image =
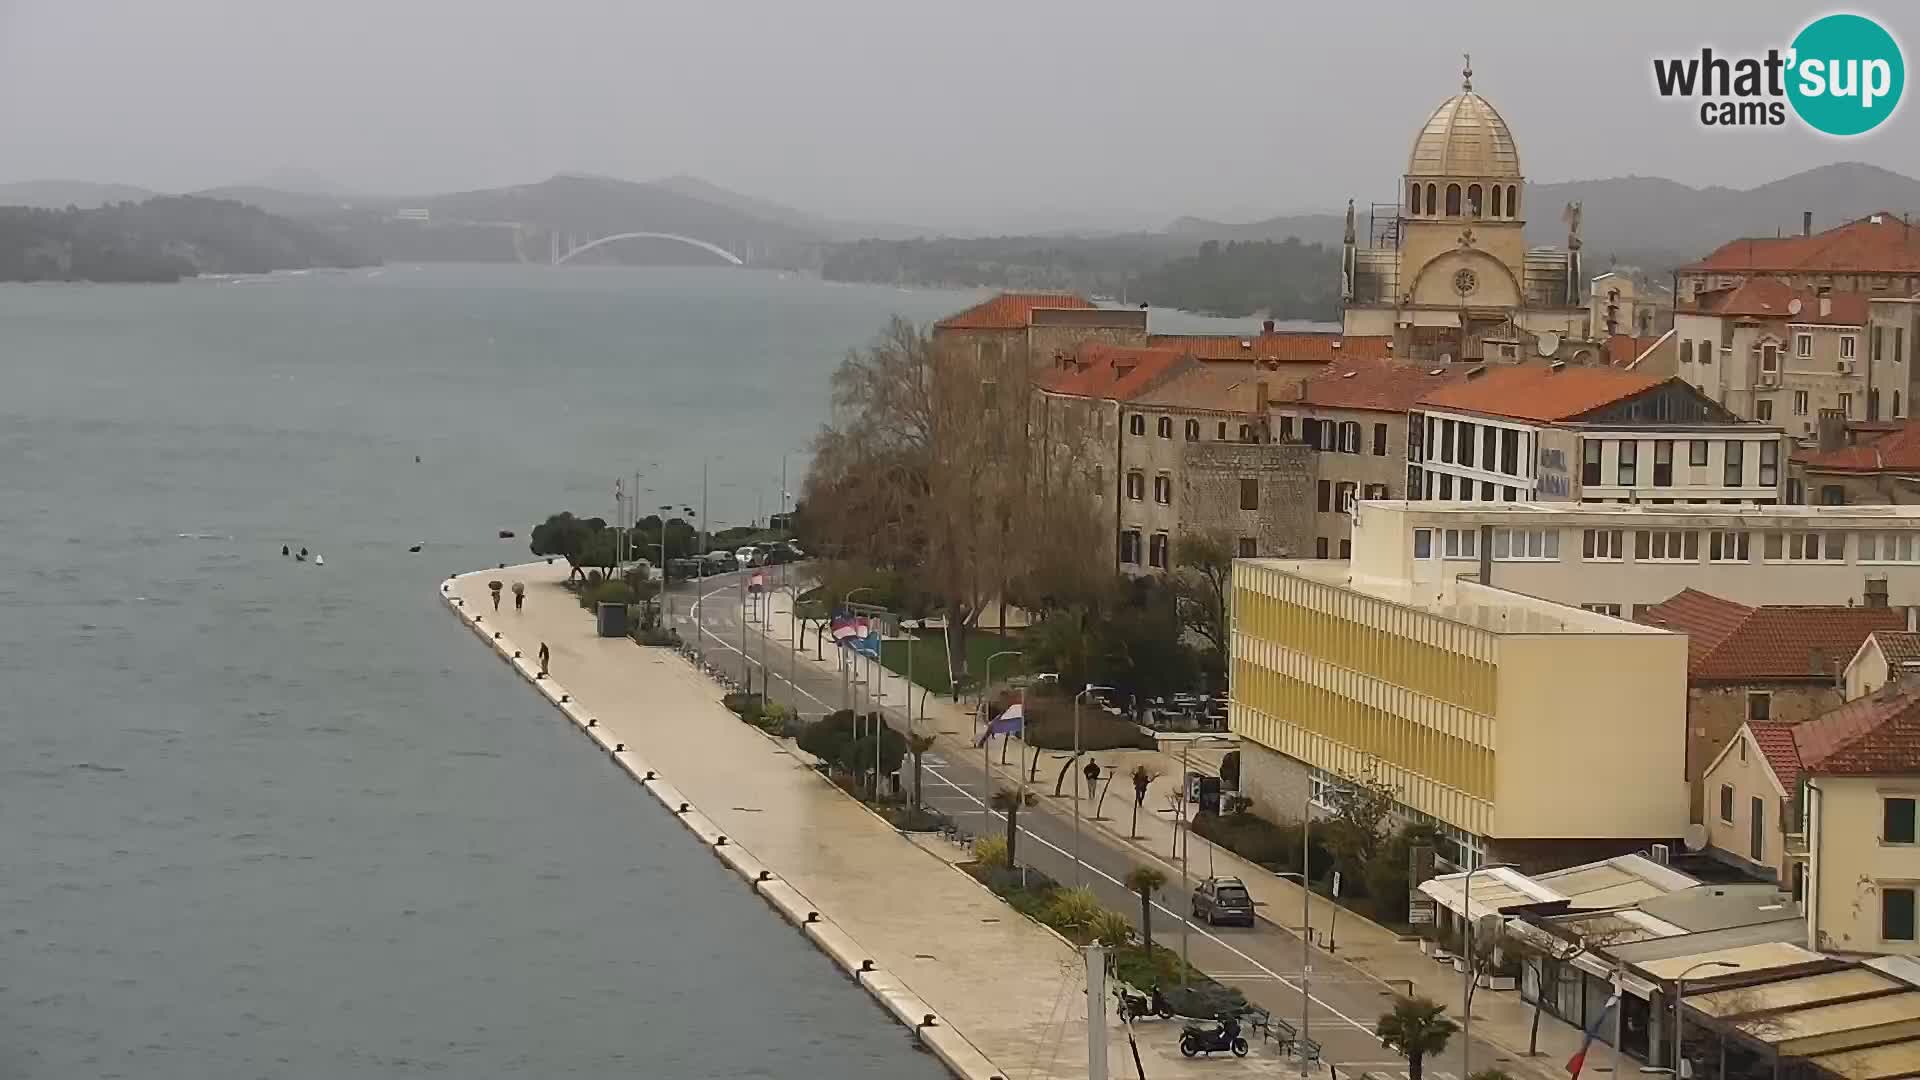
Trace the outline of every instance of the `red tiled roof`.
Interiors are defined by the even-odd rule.
[[[1174,350],[1111,345],[1087,341],[1077,346],[1071,358],[1055,369],[1035,375],[1034,384],[1042,390],[1059,394],[1117,400],[1129,400],[1154,385],[1181,365],[1197,362]]]
[[[1149,334],[1148,346],[1177,349],[1207,361],[1276,361],[1280,363],[1327,363],[1349,358],[1382,359],[1392,356],[1391,336],[1384,335],[1348,337],[1338,332],[1275,332],[1244,336],[1232,335],[1191,335]]]
[[[1802,767],[1794,736],[1794,724],[1774,721],[1749,721],[1746,725],[1761,753],[1773,771],[1783,790],[1791,794],[1795,790]]]
[[[1696,296],[1692,310],[1702,314],[1784,320],[1792,323],[1818,325],[1864,326],[1868,320],[1870,296],[1864,294],[1833,291],[1823,298],[1813,289],[1795,289],[1780,280],[1769,277],[1753,277],[1732,288],[1705,291]],[[1823,299],[1827,301],[1827,314],[1821,313]]]
[[[1368,360],[1348,358],[1325,367],[1307,379],[1290,380],[1271,395],[1276,402],[1328,408],[1405,413],[1411,409],[1429,392],[1461,377],[1465,369],[1458,366],[1427,366],[1399,363],[1388,360]]]
[[[1887,471],[1896,472],[1920,472],[1920,420],[1907,420],[1896,430],[1864,443],[1840,447],[1827,451],[1812,451],[1796,456],[1807,468],[1827,472],[1872,473]]]
[[[1089,300],[1076,294],[1064,293],[1002,293],[937,322],[936,327],[944,329],[1018,329],[1028,325],[1033,311],[1039,308],[1063,308],[1088,309],[1094,306]]]
[[[1266,381],[1270,397],[1277,379],[1268,379],[1266,373],[1222,365],[1209,365],[1183,356],[1184,363],[1169,368],[1165,377],[1133,394],[1130,399],[1139,405],[1243,413],[1251,413],[1259,408],[1259,385]]]
[[[1901,692],[1883,693],[1853,701],[1812,720],[1791,727],[1796,752],[1802,771],[1827,775],[1899,775],[1920,773],[1920,689]]]
[[[1920,272],[1920,233],[1894,212],[1880,212],[1812,236],[1742,239],[1729,242],[1700,261],[1680,268],[1684,271],[1751,273],[1777,272],[1786,273],[1903,273]]]
[[[1726,682],[1796,679],[1829,679],[1849,660],[1869,634],[1876,631],[1905,629],[1905,610],[1893,608],[1787,605],[1750,607],[1689,588],[1666,601],[1643,610],[1637,621],[1689,635],[1689,679]]]
[[[1482,373],[1428,393],[1419,404],[1435,408],[1460,410],[1494,416],[1545,422],[1572,420],[1599,408],[1652,389],[1669,378],[1608,368],[1564,365],[1487,366]]]
[[[1638,336],[1623,334],[1615,334],[1607,339],[1605,346],[1606,364],[1616,368],[1625,368],[1662,340],[1666,335]]]
[[[1882,654],[1891,666],[1920,663],[1920,633],[1905,631],[1877,631],[1872,636],[1880,648]]]

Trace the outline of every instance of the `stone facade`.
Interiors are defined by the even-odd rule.
[[[1705,811],[1702,775],[1752,715],[1751,694],[1766,694],[1768,720],[1797,723],[1809,720],[1843,703],[1844,693],[1834,682],[1798,681],[1769,681],[1746,684],[1697,684],[1689,688],[1688,714],[1687,775],[1691,790],[1693,821],[1703,821]]]
[[[1359,499],[1395,499],[1408,497],[1406,463],[1408,416],[1405,412],[1300,405],[1275,411],[1276,438],[1300,438],[1317,449],[1318,457],[1311,547],[1302,554],[1320,558],[1346,558],[1350,557],[1352,503]]]
[[[1182,445],[1179,529],[1190,532],[1222,532],[1236,538],[1236,554],[1241,557],[1299,558],[1311,551],[1314,523],[1313,497],[1316,481],[1316,453],[1302,443],[1246,443],[1201,441]]]

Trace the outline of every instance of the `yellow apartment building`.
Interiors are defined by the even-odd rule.
[[[1355,576],[1346,563],[1249,559],[1234,563],[1231,723],[1242,744],[1241,784],[1263,816],[1292,819],[1326,806],[1326,787],[1348,776],[1369,775],[1396,789],[1403,818],[1433,823],[1454,842],[1456,861],[1563,865],[1680,837],[1689,822],[1685,772],[1686,640],[1682,635],[1467,581]]]

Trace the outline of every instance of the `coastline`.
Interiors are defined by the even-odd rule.
[[[622,741],[615,725],[601,726],[598,716],[553,677],[540,677],[538,663],[481,613],[470,608],[456,586],[465,579],[547,568],[543,563],[457,574],[441,583],[441,599],[466,627],[493,647],[495,652],[583,734],[594,741],[613,762],[656,799],[763,900],[802,933],[840,968],[961,1080],[1004,1080],[1012,1074],[995,1063],[962,1031],[912,989],[902,977],[874,959],[874,951],[863,946],[835,915],[737,840],[672,782],[664,771],[647,763],[640,748]],[[711,707],[732,727],[750,731],[715,701]],[[934,858],[903,838],[900,843],[926,859]]]

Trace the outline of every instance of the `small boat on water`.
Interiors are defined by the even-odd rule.
[[[325,563],[324,558],[316,553],[313,559],[314,565],[324,565]]]

